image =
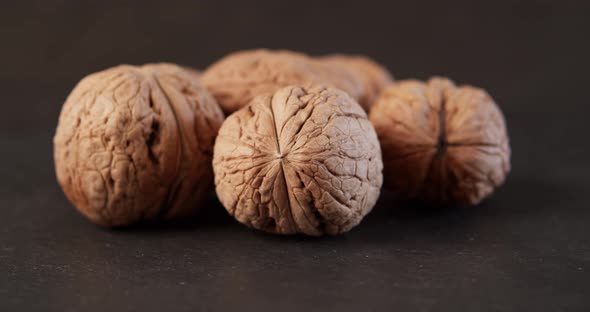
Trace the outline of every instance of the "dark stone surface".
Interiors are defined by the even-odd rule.
[[[298,2],[266,1],[233,3],[224,1],[168,2],[5,1],[0,4],[0,86],[0,161],[0,311],[115,311],[275,310],[284,311],[368,310],[395,311],[590,311],[590,186],[588,102],[589,6],[585,1],[496,1],[485,5],[470,1],[375,3],[370,1]],[[505,186],[483,204],[473,208],[434,209],[395,201],[390,193],[385,191],[373,213],[358,227],[344,236],[319,238],[285,237],[262,234],[245,228],[228,216],[213,195],[198,218],[180,223],[113,231],[94,226],[75,211],[61,192],[54,178],[51,140],[61,105],[77,81],[88,73],[121,63],[169,61],[201,68],[230,51],[252,47],[289,48],[316,54],[333,52],[366,53],[387,65],[397,78],[424,78],[437,74],[486,88],[506,113],[513,151],[513,170]]]

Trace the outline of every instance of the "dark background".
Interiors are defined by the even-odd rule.
[[[300,1],[294,2],[272,1],[205,1],[183,2],[157,1],[1,1],[0,13],[0,311],[35,310],[73,311],[262,310],[296,311],[355,310],[406,311],[590,311],[590,224],[588,122],[589,109],[590,1],[434,1],[430,2],[402,1]],[[62,103],[77,81],[87,74],[118,64],[169,61],[202,69],[225,54],[240,49],[261,47],[294,49],[313,54],[336,52],[365,54],[388,66],[397,79],[446,75],[457,81],[486,88],[506,114],[513,152],[513,170],[505,186],[480,206],[439,211],[396,202],[386,190],[374,211],[353,231],[338,237],[313,238],[272,236],[249,230],[228,217],[214,196],[196,220],[174,225],[116,231],[100,229],[79,215],[62,194],[54,178],[51,141]]]

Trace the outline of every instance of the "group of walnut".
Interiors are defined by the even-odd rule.
[[[54,153],[57,178],[69,200],[87,217],[98,224],[114,227],[156,220],[189,216],[202,205],[214,181],[218,198],[230,214],[243,224],[263,231],[282,234],[333,235],[345,232],[357,225],[376,203],[383,184],[404,198],[439,204],[477,204],[502,184],[510,168],[510,150],[504,118],[498,107],[484,90],[469,86],[457,86],[446,78],[433,78],[425,82],[413,80],[395,81],[384,67],[365,57],[341,55],[314,57],[290,51],[253,50],[229,54],[202,73],[173,64],[121,65],[85,77],[74,89],[63,106],[54,140]]]

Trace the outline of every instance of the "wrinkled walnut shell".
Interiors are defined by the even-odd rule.
[[[54,154],[57,178],[69,200],[85,215],[96,223],[107,226],[124,226],[141,221],[185,215],[195,210],[209,189],[212,179],[211,161],[214,138],[223,120],[223,114],[213,98],[199,83],[195,72],[170,64],[153,64],[139,67],[122,65],[87,76],[74,89],[63,106],[54,140]]]
[[[504,118],[499,108],[484,90],[468,86],[455,86],[452,81],[442,78],[432,78],[426,83],[412,80],[400,82],[385,89],[374,105],[370,113],[370,119],[377,131],[383,152],[385,185],[406,197],[442,203],[476,204],[489,195],[503,182],[510,169],[510,148]]]
[[[319,61],[329,64],[350,69],[361,82],[363,90],[357,100],[366,111],[369,111],[374,102],[384,88],[393,82],[393,77],[385,67],[366,57],[350,55],[335,54],[321,57]]]
[[[368,77],[366,68],[373,65],[367,65],[369,61],[362,61],[355,57],[351,57],[343,63],[344,56],[324,59],[320,58],[313,58],[301,53],[286,51],[274,51],[261,49],[231,53],[209,67],[203,74],[202,78],[204,84],[214,96],[224,111],[229,114],[247,105],[256,95],[272,93],[283,87],[290,85],[304,85],[321,84],[343,90],[355,99],[362,100],[361,105],[367,110],[370,104],[369,101],[377,83],[372,83],[368,86]],[[371,77],[380,75],[370,75]],[[374,78],[378,80],[384,78]]]
[[[228,117],[222,126],[215,144],[213,162],[217,195],[230,214],[247,226],[271,233],[290,234],[300,233],[317,236],[325,233],[333,235],[347,231],[356,226],[373,207],[378,197],[382,183],[382,165],[380,149],[376,134],[365,113],[355,101],[342,91],[330,88],[289,86],[278,90],[275,94],[258,95],[250,104]]]

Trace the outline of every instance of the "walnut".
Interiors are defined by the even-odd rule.
[[[89,75],[76,86],[63,106],[54,140],[54,154],[57,178],[69,200],[85,215],[96,223],[107,226],[122,226],[145,220],[174,217],[191,213],[207,193],[213,181],[211,161],[214,139],[223,119],[223,114],[211,95],[201,86],[194,71],[187,70],[173,64],[152,64],[139,67],[122,65]]]
[[[277,91],[273,94],[265,94],[255,97],[250,104],[228,117],[222,126],[215,144],[213,163],[217,195],[228,212],[243,224],[263,231],[284,234],[301,233],[316,236],[326,233],[332,235],[345,232],[356,226],[373,207],[378,197],[382,183],[382,164],[380,148],[376,134],[365,113],[359,104],[342,91],[330,88],[288,86]]]
[[[345,62],[341,62],[342,57],[336,61],[331,58],[326,61],[321,58],[313,58],[301,53],[287,51],[251,50],[232,53],[210,66],[203,74],[203,83],[217,100],[224,111],[229,114],[245,106],[257,95],[267,93],[272,93],[285,86],[297,84],[301,85],[320,84],[341,89],[357,100],[362,100],[361,105],[368,110],[370,96],[376,83],[367,88],[367,68],[373,66],[369,62],[352,57]],[[379,74],[374,74],[376,80],[382,79]]]
[[[308,56],[286,51],[273,52],[266,50],[254,50],[252,51],[243,51],[232,53],[213,64],[203,73],[202,79],[203,83],[215,98],[225,113],[229,114],[245,106],[258,94],[271,93],[284,86],[315,80],[316,76],[306,60]]]
[[[373,107],[370,113],[370,119],[377,131],[383,152],[385,179],[385,185],[406,197],[441,203],[477,204],[503,183],[510,168],[510,148],[504,118],[499,108],[484,90],[468,86],[455,86],[452,81],[442,78],[432,78],[427,83],[410,80],[386,88]]]
[[[359,103],[364,109],[368,111],[382,90],[393,82],[393,77],[385,67],[366,57],[360,56],[356,56],[337,54],[320,57],[320,61],[340,67],[349,68],[361,82],[363,91],[358,98]]]

